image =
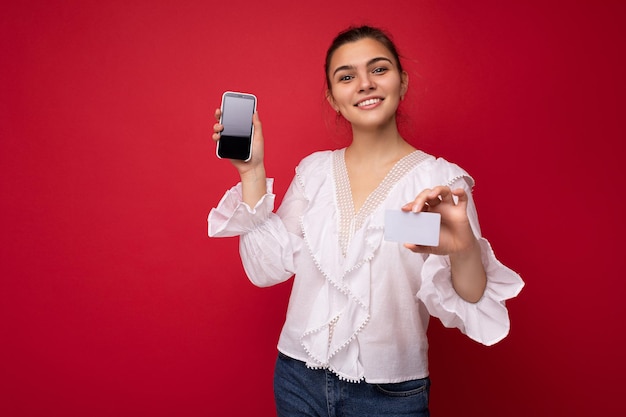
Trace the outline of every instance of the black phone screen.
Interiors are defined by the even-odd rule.
[[[248,160],[250,157],[253,129],[252,128],[252,118],[256,105],[256,100],[254,96],[247,94],[226,92],[223,97],[221,123],[224,128],[221,133],[217,151],[219,157],[224,158],[233,159]]]

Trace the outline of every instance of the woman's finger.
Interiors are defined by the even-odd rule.
[[[224,130],[223,126],[219,123],[221,116],[221,111],[219,108],[215,110],[214,114],[215,118],[218,122],[213,125],[213,132],[212,137],[213,141],[219,141],[220,137],[220,133]]]
[[[402,210],[407,211],[411,211],[416,213],[422,211],[427,211],[426,202],[429,195],[432,190],[430,189],[425,189],[420,192],[412,202],[408,203],[402,207]]]
[[[220,139],[220,135],[223,130],[223,126],[221,124],[217,123],[213,126],[213,132],[212,138],[214,141],[218,141]]]
[[[466,192],[463,188],[458,188],[450,192],[456,197],[457,197],[459,203],[462,202],[464,203],[468,201],[469,200],[468,196]]]

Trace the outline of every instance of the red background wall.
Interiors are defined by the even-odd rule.
[[[258,290],[246,280],[237,255],[237,239],[209,239],[206,235],[206,214],[237,177],[228,162],[217,160],[209,137],[213,111],[226,88],[257,93],[267,144],[267,166],[282,196],[297,162],[311,151],[344,146],[342,127],[335,125],[323,99],[323,55],[334,33],[350,24],[367,22],[390,29],[404,54],[411,81],[409,97],[404,103],[403,133],[422,149],[461,164],[477,179],[475,193],[484,232],[501,260],[521,274],[528,285],[509,306],[513,324],[509,338],[486,349],[434,320],[430,328],[434,416],[604,416],[623,415],[624,333],[623,215],[624,67],[624,7],[620,1],[477,1],[313,2],[231,0],[222,2],[192,1],[25,1],[3,6],[0,16],[0,303],[0,414],[7,416],[136,416],[273,415],[271,378],[277,338],[286,308],[289,284]]]

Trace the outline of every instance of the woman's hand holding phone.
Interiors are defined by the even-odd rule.
[[[257,112],[254,112],[252,119],[252,123],[254,126],[254,137],[252,143],[251,159],[247,161],[244,161],[236,159],[230,159],[230,160],[240,173],[244,173],[256,166],[263,163],[263,155],[264,157],[262,126]],[[225,127],[219,123],[222,115],[221,110],[219,108],[215,110],[215,116],[217,123],[214,124],[213,129],[214,132],[212,138],[216,143],[219,142],[221,133]]]
[[[256,204],[267,191],[266,186],[266,177],[264,165],[264,140],[262,130],[262,125],[257,112],[253,114],[252,122],[254,126],[254,137],[252,143],[252,150],[250,160],[246,161],[234,159],[229,159],[238,172],[241,178],[242,185],[243,201],[253,209]],[[218,107],[215,112],[215,118],[218,122],[214,124],[212,139],[217,143],[220,139],[220,135],[224,128],[219,122],[221,119],[221,111]]]

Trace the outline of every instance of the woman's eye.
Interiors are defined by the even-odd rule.
[[[386,72],[387,70],[387,68],[383,67],[376,67],[372,72],[376,74],[380,74]]]
[[[344,81],[349,81],[354,78],[352,75],[344,75],[339,78],[339,81],[343,82]]]

